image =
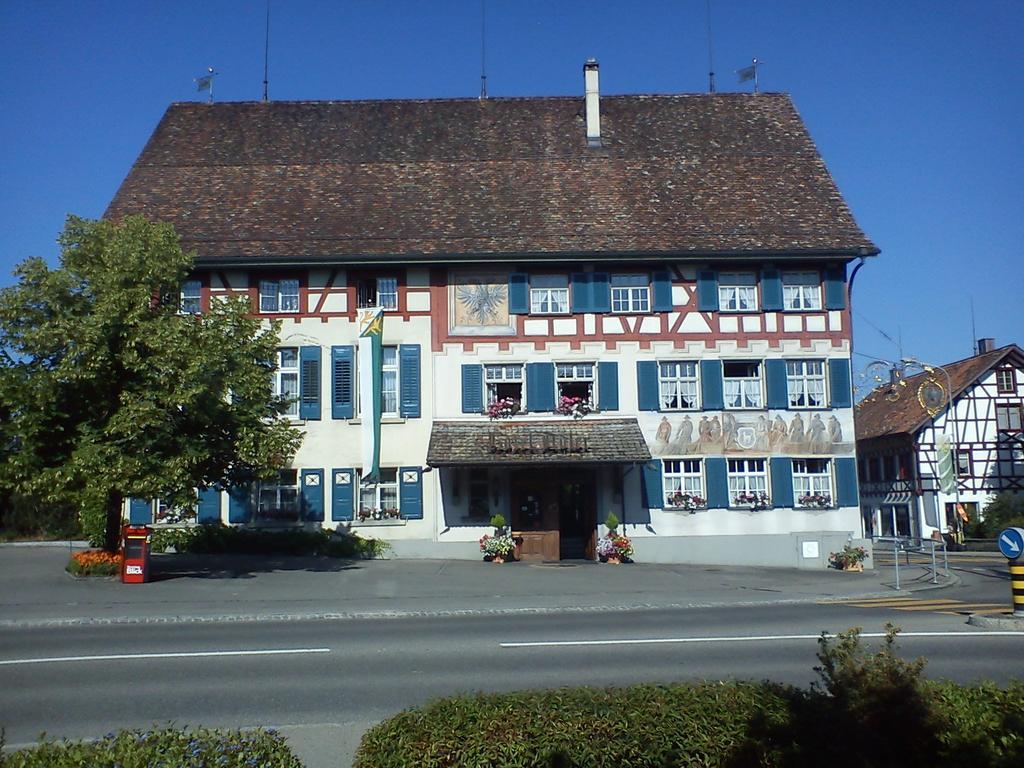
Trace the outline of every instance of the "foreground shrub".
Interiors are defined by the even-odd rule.
[[[121,553],[110,553],[103,550],[86,550],[72,554],[66,569],[70,573],[77,576],[107,576],[116,575],[120,573],[123,558]]]
[[[0,541],[31,540],[64,540],[81,538],[82,534],[77,511],[71,504],[55,504],[38,501],[21,494],[14,493],[7,495],[0,495]]]
[[[367,558],[379,557],[387,551],[390,545],[385,541],[363,538],[353,533],[339,533],[322,530],[254,530],[216,524],[174,529],[157,529],[153,534],[151,547],[153,552],[163,552],[172,547],[178,552],[197,554],[247,554],[292,555]]]
[[[675,768],[681,766],[736,768],[751,766],[790,768],[821,764],[830,768],[869,768],[876,766],[967,768],[1012,768],[1024,753],[1024,682],[1013,682],[1004,690],[990,684],[971,686],[922,680],[923,660],[905,661],[895,653],[897,629],[890,626],[882,649],[871,655],[862,647],[857,629],[819,640],[819,683],[806,690],[777,684],[741,682],[684,684],[601,689],[575,689],[449,698],[395,716],[365,733],[356,757],[356,768],[490,766]]]
[[[0,756],[0,765],[11,768],[78,768],[82,766],[119,766],[123,768],[200,768],[205,766],[231,768],[302,768],[302,764],[291,751],[281,736],[275,732],[259,729],[251,731],[167,728],[149,731],[130,730],[112,734],[93,742],[47,742],[35,747]]]

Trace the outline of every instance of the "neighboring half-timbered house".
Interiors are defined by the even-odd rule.
[[[182,287],[182,309],[201,312],[221,294],[247,294],[257,315],[283,321],[274,384],[295,401],[290,416],[305,429],[305,443],[278,483],[203,495],[197,518],[251,525],[345,525],[387,538],[401,556],[475,557],[491,516],[500,512],[522,538],[524,558],[592,558],[601,523],[613,511],[638,541],[638,559],[677,562],[726,562],[815,567],[861,529],[854,454],[847,263],[879,252],[856,225],[788,96],[739,94],[601,97],[591,61],[583,97],[276,103],[174,104],[167,111],[106,213],[113,219],[135,212],[171,222],[197,258],[194,277]],[[383,307],[383,394],[379,477],[362,481],[357,311],[364,307]],[[134,515],[146,520],[155,505],[139,500]]]
[[[937,532],[953,539],[966,519],[975,520],[990,498],[1003,491],[1024,492],[1024,433],[1021,426],[1024,407],[1024,354],[1016,344],[993,350],[991,340],[982,339],[976,355],[906,379],[894,388],[889,383],[873,391],[856,406],[856,427],[862,510],[868,535],[931,537]],[[952,398],[939,402],[934,417],[928,413],[927,393],[921,389],[929,380],[952,391]],[[948,445],[949,474],[955,486],[942,491],[939,443]]]

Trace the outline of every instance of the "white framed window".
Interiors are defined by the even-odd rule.
[[[692,510],[706,506],[706,496],[704,488],[703,471],[703,462],[699,459],[663,459],[663,480],[666,508],[679,508]]]
[[[728,459],[728,483],[730,495],[730,502],[732,506],[762,506],[762,502],[767,502],[768,483],[766,467],[767,463],[766,459]]]
[[[699,393],[698,365],[696,361],[664,361],[659,363],[659,393],[661,410],[695,410],[700,408]]]
[[[201,281],[197,280],[186,280],[181,285],[179,297],[179,314],[201,314]]]
[[[764,404],[761,370],[761,363],[757,361],[723,361],[723,384],[725,405],[726,409],[762,409]]]
[[[398,416],[399,412],[399,359],[397,346],[382,346],[381,412],[382,416]]]
[[[831,473],[831,461],[827,459],[793,459],[792,467],[794,502],[797,506],[806,507],[831,507],[833,498],[833,487]]]
[[[385,310],[398,310],[398,280],[394,277],[384,277],[359,280],[357,284],[357,308],[381,307]]]
[[[589,362],[582,363],[556,363],[556,385],[559,398],[579,398],[591,408],[595,402],[595,393],[594,364]]]
[[[783,304],[785,310],[794,311],[821,310],[822,309],[820,276],[818,272],[782,272]]]
[[[972,474],[972,457],[970,447],[956,450],[956,472],[958,477],[970,477]]]
[[[288,407],[284,415],[291,417],[298,417],[299,411],[299,351],[297,347],[286,347],[277,349],[277,357],[275,370],[273,375],[274,389],[273,394],[287,401]]]
[[[786,360],[788,399],[790,408],[826,408],[825,371],[824,361],[820,360]]]
[[[397,468],[380,468],[378,482],[360,481],[358,520],[363,521],[369,519],[396,519],[400,517]]]
[[[1013,404],[997,404],[995,405],[997,429],[1001,431],[1020,431],[1022,427],[1022,411],[1021,406]]]
[[[276,480],[258,482],[256,488],[256,501],[253,518],[257,522],[298,522],[300,515],[300,499],[298,481],[298,473],[296,469],[286,469],[280,471]]]
[[[564,275],[532,275],[530,281],[531,314],[567,314],[569,310],[569,300],[568,277]]]
[[[171,525],[196,524],[198,520],[198,505],[185,508],[174,506],[164,499],[159,498],[152,501],[153,525]]]
[[[295,279],[286,279],[282,280],[259,280],[259,305],[261,313],[297,313],[299,309],[299,281]]]
[[[650,288],[648,274],[621,274],[611,276],[611,307],[613,313],[646,313],[650,311]]]
[[[996,371],[996,376],[997,392],[1001,394],[1016,394],[1015,370],[1011,368],[1007,369],[1000,369]]]
[[[517,405],[522,405],[523,371],[523,363],[507,363],[505,364],[488,364],[484,366],[484,373],[487,390],[487,404],[490,405],[500,400],[512,399]]]
[[[720,273],[719,278],[719,307],[721,311],[731,311],[738,312],[758,310],[757,289],[757,282],[755,273]]]

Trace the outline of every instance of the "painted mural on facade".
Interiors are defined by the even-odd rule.
[[[852,428],[843,425],[835,414],[778,412],[773,415],[769,412],[736,414],[726,411],[712,414],[663,414],[651,427],[644,423],[644,435],[654,456],[668,456],[740,454],[761,455],[830,455],[854,453],[854,442],[844,438],[852,433]]]
[[[508,290],[508,273],[454,273],[451,277],[450,295],[452,331],[468,332],[474,329],[483,332],[506,332],[512,330],[509,311]]]

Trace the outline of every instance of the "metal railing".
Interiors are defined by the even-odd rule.
[[[900,553],[904,554],[906,567],[910,567],[910,557],[911,553],[930,555],[931,583],[938,583],[938,563],[937,552],[941,551],[941,556],[943,575],[948,578],[949,568],[946,546],[944,541],[928,538],[904,537],[883,537],[873,538],[873,549],[874,553],[892,551],[895,571],[895,589],[900,590]]]

